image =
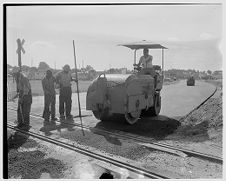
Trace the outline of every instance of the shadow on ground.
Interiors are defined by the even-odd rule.
[[[118,115],[114,115],[110,120],[106,121],[102,121],[98,122],[94,128],[105,129],[110,131],[114,130],[115,131],[121,131],[133,134],[138,134],[136,135],[143,136],[153,138],[159,140],[163,139],[167,136],[171,134],[180,126],[180,122],[178,120],[161,115],[154,117],[144,117],[138,121],[138,122],[133,125],[130,125],[125,122],[124,116]]]
[[[29,137],[28,135],[25,135],[19,132],[15,132],[15,133],[10,135],[7,141],[8,145],[8,152],[12,149],[17,149],[23,145],[24,144],[25,144]]]
[[[67,128],[68,131],[74,131],[74,129],[72,125],[73,123],[74,125],[74,120],[72,119],[66,119],[68,120],[61,121],[60,124],[57,125],[55,121],[54,122],[50,122],[46,123],[46,122],[43,123],[43,127],[40,128],[40,131],[44,132],[45,135],[48,136],[52,135],[51,131],[58,130],[56,131],[61,132],[61,129]]]
[[[203,142],[210,139],[208,133],[209,122],[208,121],[204,121],[196,125],[184,125],[180,126],[174,134],[169,137],[172,140],[182,141],[195,142]]]
[[[8,174],[9,178],[33,179],[37,179],[39,178],[44,174],[48,173],[50,179],[51,178],[61,178],[63,174],[63,172],[65,168],[64,164],[59,160],[52,158],[45,158],[46,154],[43,152],[39,150],[34,150],[38,145],[38,144],[35,140],[29,139],[29,136],[23,134],[18,132],[14,132],[16,133],[10,135],[8,139]],[[31,150],[33,151],[28,151]]]
[[[52,158],[45,158],[45,153],[42,152],[38,150],[33,151],[29,151],[19,152],[18,151],[13,149],[9,152],[8,159],[8,172],[9,178],[33,179],[37,179],[41,177],[43,173],[49,173],[49,177],[52,178],[61,178],[63,173],[64,167],[65,167],[63,163],[59,160]]]

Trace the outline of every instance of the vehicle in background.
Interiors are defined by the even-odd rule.
[[[187,80],[187,86],[194,86],[195,84],[195,80],[193,76],[190,76]]]

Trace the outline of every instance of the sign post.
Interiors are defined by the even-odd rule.
[[[21,55],[21,51],[22,51],[24,55],[25,51],[23,47],[23,45],[25,42],[24,38],[22,41],[18,38],[17,41],[18,48],[16,52],[17,52],[18,56],[18,63],[20,73],[22,70],[22,66]],[[22,108],[21,104],[17,105],[19,106],[20,113],[22,118],[22,122],[24,123],[24,118],[22,110]]]

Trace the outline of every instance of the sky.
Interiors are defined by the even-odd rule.
[[[23,6],[7,7],[7,63],[11,65],[17,65],[17,46],[16,39],[20,38],[25,40],[24,46],[25,52],[22,56],[22,64],[37,67],[40,61],[44,61],[51,67],[62,68],[64,64],[69,64],[73,68],[75,67],[74,63],[73,46],[72,41],[75,41],[76,56],[78,68],[83,66],[90,65],[97,70],[103,70],[111,68],[133,68],[133,51],[118,44],[135,42],[143,40],[151,41],[162,45],[168,48],[165,52],[165,69],[177,68],[182,69],[209,70],[213,71],[222,69],[222,55],[219,49],[222,37],[222,9],[221,5],[162,5],[118,6],[114,5],[102,6],[73,6]],[[161,50],[150,50],[149,52],[153,57],[153,64],[161,64]],[[137,60],[142,54],[142,49],[137,52]]]

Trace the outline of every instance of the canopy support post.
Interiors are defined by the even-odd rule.
[[[162,83],[164,79],[164,49],[162,47]]]
[[[134,52],[134,67],[136,64],[136,53],[137,49],[135,49]]]

